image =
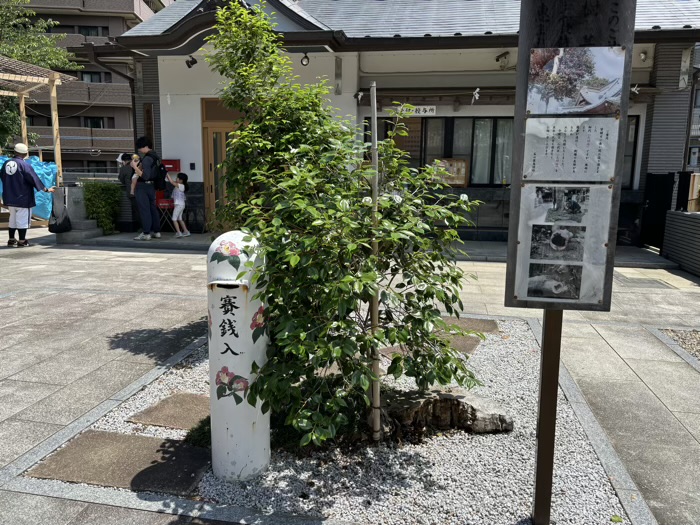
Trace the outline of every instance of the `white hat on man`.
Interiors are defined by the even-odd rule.
[[[25,144],[21,143],[17,143],[16,145],[15,143],[14,151],[22,155],[26,155],[28,152],[28,146]]]

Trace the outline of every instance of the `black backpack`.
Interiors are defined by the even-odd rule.
[[[154,189],[157,190],[165,190],[166,188],[167,168],[163,164],[160,158],[154,152],[149,151],[146,155],[151,157],[154,162],[154,173],[149,174],[149,178],[144,179],[153,181]]]

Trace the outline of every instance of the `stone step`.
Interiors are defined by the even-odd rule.
[[[71,244],[78,243],[84,240],[103,236],[103,230],[99,228],[92,228],[94,229],[82,230],[72,230],[66,233],[56,234],[56,240],[57,244]]]
[[[97,220],[71,220],[71,225],[73,230],[92,230],[97,228]]]

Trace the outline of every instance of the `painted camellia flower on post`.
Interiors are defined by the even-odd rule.
[[[249,389],[249,380],[230,371],[225,365],[216,375],[217,395],[217,399],[220,399],[224,397],[233,397],[236,403],[237,404],[241,404],[246,397]],[[239,392],[243,392],[242,396]]]
[[[254,344],[265,332],[264,314],[265,310],[264,306],[260,306],[259,308],[253,316],[252,321],[250,328],[253,332],[252,336]]]
[[[234,242],[222,240],[211,257],[210,262],[216,261],[218,263],[226,261],[237,270],[240,268],[240,256],[242,251]]]

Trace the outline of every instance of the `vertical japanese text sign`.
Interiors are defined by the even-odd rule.
[[[260,400],[252,407],[247,398],[250,386],[255,379],[254,364],[261,368],[265,363],[268,338],[265,322],[265,309],[253,280],[253,273],[262,264],[257,255],[257,242],[239,230],[220,235],[211,245],[207,256],[208,268],[208,341],[209,345],[212,466],[215,476],[230,481],[239,481],[252,478],[260,474],[268,467],[270,456],[270,413],[262,414]]]
[[[609,311],[611,302],[613,268],[630,87],[630,77],[636,0],[522,0],[521,11],[515,117],[515,136],[505,305],[519,307]]]

